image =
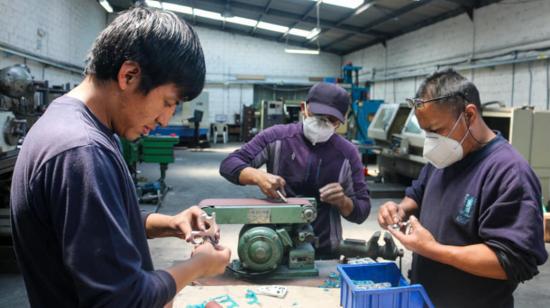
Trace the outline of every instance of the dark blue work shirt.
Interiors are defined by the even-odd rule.
[[[16,163],[11,190],[12,225],[14,244],[18,260],[25,282],[30,303],[34,307],[161,307],[175,295],[176,286],[173,278],[166,271],[154,271],[147,243],[144,221],[138,205],[134,186],[112,131],[102,124],[80,100],[64,96],[51,103],[46,112],[35,124],[26,137]]]
[[[422,225],[431,232],[438,242],[445,245],[463,246],[484,243],[494,250],[508,276],[508,280],[499,280],[480,277],[418,255],[414,254],[410,281],[423,284],[436,307],[513,307],[513,293],[519,281],[528,279],[537,273],[536,266],[545,263],[547,256],[543,239],[543,227],[541,205],[541,187],[538,179],[526,160],[499,134],[488,144],[479,150],[470,154],[460,161],[444,169],[437,169],[429,164],[424,167],[419,176],[407,190],[405,195],[417,201],[420,211],[419,218]],[[516,275],[514,271],[521,265],[526,273]]]

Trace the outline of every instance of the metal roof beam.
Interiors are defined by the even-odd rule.
[[[377,37],[389,34],[388,33],[377,31],[361,31],[361,28],[357,27],[340,25],[342,26],[336,26],[335,23],[327,20],[320,19],[320,24],[321,28],[328,28],[350,33],[355,33],[361,35],[373,36]],[[316,18],[308,16],[302,19],[303,14],[291,13],[273,8],[272,8],[263,16],[271,16],[293,20],[294,22],[299,21],[310,24],[316,25]],[[262,13],[264,9],[264,6],[260,6],[253,4],[245,4],[237,2],[233,2],[232,5],[233,8],[254,13]],[[200,2],[196,2],[196,4],[207,3],[216,4],[222,6],[226,3],[222,0],[201,0]]]
[[[265,5],[264,10],[260,15],[257,20],[259,22],[260,22],[264,15],[268,13],[272,2],[272,0],[269,0],[267,4]],[[249,33],[250,35],[254,35],[255,30],[257,29],[257,25],[251,29]]]

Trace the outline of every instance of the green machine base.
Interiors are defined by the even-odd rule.
[[[221,224],[244,224],[239,234],[238,252],[239,260],[233,261],[229,268],[236,276],[246,278],[261,277],[273,279],[286,279],[318,276],[319,271],[315,266],[315,250],[313,246],[317,239],[310,223],[316,218],[317,212],[316,204],[314,199],[298,198],[288,198],[287,202],[282,203],[263,199],[207,199],[200,202],[199,206],[209,215],[216,213],[216,223]]]
[[[241,262],[238,260],[233,260],[231,264],[229,265],[229,269],[238,277],[243,278],[247,278],[252,279],[256,277],[261,277],[263,278],[268,277],[269,279],[282,280],[296,278],[316,277],[320,274],[317,268],[310,268],[306,269],[302,268],[296,269],[291,269],[285,265],[279,265],[276,270],[260,273],[250,272],[245,270],[241,265]]]

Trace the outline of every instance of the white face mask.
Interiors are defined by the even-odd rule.
[[[310,116],[305,118],[303,122],[303,129],[305,137],[314,145],[318,143],[326,142],[335,132],[335,127],[331,123],[326,117],[316,116]]]
[[[460,142],[448,137],[454,130],[461,119],[463,114],[462,113],[455,123],[448,136],[444,136],[434,133],[426,132],[423,151],[423,157],[429,161],[434,166],[439,169],[449,166],[463,158],[463,151],[462,144],[469,133],[469,128]]]

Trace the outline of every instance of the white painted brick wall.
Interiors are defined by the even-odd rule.
[[[519,48],[550,46],[550,28],[548,24],[550,17],[550,1],[535,1],[516,4],[498,3],[475,10],[474,23],[464,14],[418,30],[396,38],[387,42],[387,50],[380,44],[343,56],[343,62],[351,61],[356,65],[363,66],[362,75],[363,79],[368,79],[374,69],[378,77],[382,77],[386,62],[389,73],[393,68],[406,66],[410,67],[426,63],[435,69],[436,65],[450,59],[457,59],[471,56],[473,49],[475,55],[485,55],[490,51],[509,51]],[[478,86],[483,102],[499,100],[510,106],[512,102],[512,65],[492,67],[473,70],[473,79],[471,70],[461,72]],[[418,76],[415,83],[413,77],[398,81],[378,82],[373,86],[372,98],[383,99],[389,102],[400,102],[413,95],[422,78]],[[531,89],[531,103],[538,109],[547,109],[547,85],[546,60],[531,63],[532,80]],[[530,72],[528,64],[523,63],[515,65],[514,106],[529,105]],[[387,52],[387,62],[385,56]]]
[[[277,83],[309,83],[308,78],[314,76],[318,77],[335,76],[340,76],[341,58],[335,54],[305,55],[289,54],[284,52],[285,44],[256,38],[198,27],[195,27],[204,50],[207,70],[207,85],[205,90],[209,92],[210,121],[214,121],[215,114],[226,114],[232,123],[234,113],[240,113],[243,104],[248,105],[253,104],[253,86],[249,84],[231,84],[236,75],[262,75],[266,77],[266,81]]]
[[[31,53],[84,67],[84,61],[87,53],[98,33],[105,27],[106,13],[96,1],[90,0],[22,0],[18,1],[8,0],[0,0],[0,42],[13,46]],[[45,67],[41,64],[30,61],[26,61],[36,79],[44,79],[49,80],[51,84],[60,84],[68,82],[74,84],[81,81],[80,75],[49,67]],[[0,53],[0,67],[26,62],[22,58]]]
[[[307,55],[288,54],[284,52],[285,44],[251,37],[198,27],[195,27],[202,44],[206,59],[208,79],[225,82],[230,75],[245,74],[264,75],[273,81],[283,81],[287,82],[293,80],[307,83],[309,76],[332,76],[339,75],[340,71],[341,58],[335,54]]]

